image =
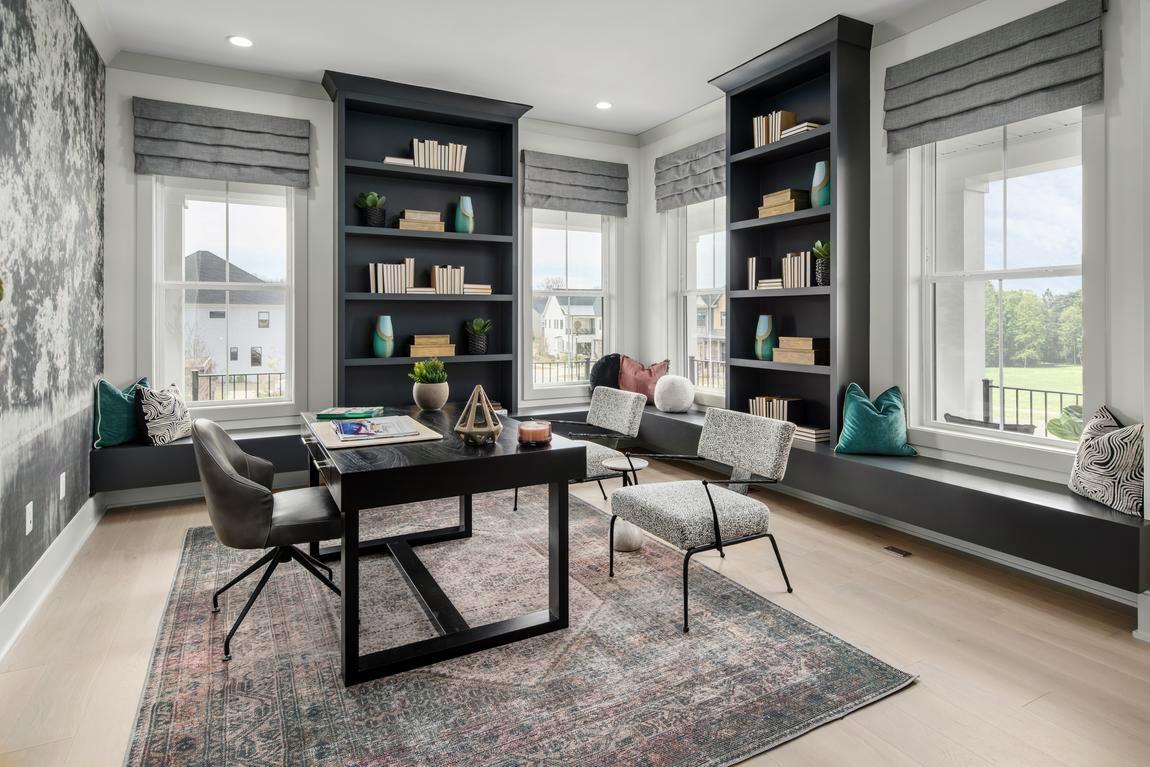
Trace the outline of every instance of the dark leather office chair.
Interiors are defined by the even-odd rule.
[[[342,536],[342,518],[325,487],[293,489],[273,494],[271,490],[274,472],[272,462],[244,453],[219,425],[207,419],[196,419],[192,425],[192,435],[196,459],[214,532],[223,545],[239,549],[271,549],[257,561],[213,594],[213,613],[219,612],[218,597],[263,566],[268,565],[225,639],[223,660],[230,660],[231,640],[279,563],[294,559],[336,594],[341,592],[333,582],[331,569],[295,546]]]

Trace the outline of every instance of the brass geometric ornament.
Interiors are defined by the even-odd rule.
[[[496,414],[486,393],[481,385],[476,385],[461,414],[454,429],[469,445],[485,445],[498,439],[503,429],[503,425]]]

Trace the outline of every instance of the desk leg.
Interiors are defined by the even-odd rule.
[[[309,454],[308,461],[309,487],[317,487],[320,483],[319,473],[316,467],[314,459]],[[313,541],[308,544],[309,553],[311,557],[318,560],[320,556],[320,545],[318,541]]]
[[[558,628],[566,628],[569,624],[569,568],[568,483],[564,481],[549,483],[549,611]]]
[[[360,602],[359,593],[359,528],[358,509],[348,504],[349,508],[343,508],[341,608],[342,671],[345,687],[358,683],[359,657]]]
[[[472,495],[468,494],[459,496],[459,526],[466,537],[470,537],[472,533]]]

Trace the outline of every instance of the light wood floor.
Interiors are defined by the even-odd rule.
[[[871,764],[1150,765],[1150,645],[1133,640],[1134,610],[1079,595],[882,528],[783,496],[765,495],[773,510],[773,525],[796,592],[786,595],[767,542],[758,541],[731,548],[725,561],[712,552],[701,560],[818,625],[919,678],[913,687],[747,762],[754,765],[867,765]],[[202,503],[110,510],[12,650],[0,662],[0,766],[121,765],[148,662],[186,527],[209,524]],[[644,472],[643,482],[689,477],[684,469],[657,465]],[[593,483],[574,490],[583,499],[606,508]],[[900,560],[881,550],[890,543],[914,552]]]

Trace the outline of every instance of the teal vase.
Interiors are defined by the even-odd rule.
[[[389,358],[393,356],[395,347],[394,334],[391,316],[383,315],[377,318],[373,334],[373,355],[378,358]]]
[[[778,337],[777,330],[774,324],[772,315],[759,315],[755,337],[755,356],[758,360],[771,361],[773,357],[773,352],[778,344]]]
[[[810,197],[812,207],[816,208],[826,206],[830,204],[830,184],[828,166],[827,161],[818,161],[815,166]]]
[[[455,232],[469,234],[474,233],[474,213],[472,200],[470,196],[461,196],[456,206],[455,221]]]

